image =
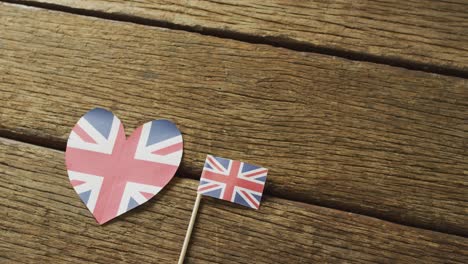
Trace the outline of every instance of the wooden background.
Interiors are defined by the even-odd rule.
[[[198,179],[207,153],[251,162],[269,168],[266,192],[259,212],[222,201],[204,197],[185,263],[468,263],[468,139],[468,1],[300,1],[273,0],[261,1],[185,1],[35,0],[31,1],[0,1],[0,263],[176,263],[195,198]],[[64,151],[69,132],[80,116],[97,106],[111,110],[122,120],[129,134],[138,126],[152,119],[167,118],[176,122],[184,135],[185,151],[182,165],[169,187],[143,206],[103,226],[98,226],[69,184],[64,163]]]

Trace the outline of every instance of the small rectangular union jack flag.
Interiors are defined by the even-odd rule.
[[[260,208],[259,207],[266,179],[268,170],[264,168],[238,161],[208,155],[205,162],[198,189],[198,193],[209,196],[229,201],[256,209]]]

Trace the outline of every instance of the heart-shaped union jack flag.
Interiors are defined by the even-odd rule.
[[[126,139],[123,125],[117,117],[105,109],[96,108],[81,117],[69,136],[66,152],[66,162],[69,178],[75,190],[99,223],[102,224],[146,202],[160,191],[170,180],[174,175],[181,161],[183,150],[182,134],[173,123],[167,120],[157,120],[149,122],[136,129],[130,137]]]

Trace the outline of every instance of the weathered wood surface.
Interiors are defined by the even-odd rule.
[[[217,32],[233,32],[264,37],[280,43],[304,43],[317,47],[380,57],[403,62],[430,64],[468,72],[468,1],[463,0],[449,1],[434,1],[430,0],[414,1],[398,1],[386,0],[376,1],[366,0],[350,1],[344,0],[336,1],[322,0],[318,1],[258,0],[196,1],[142,0],[138,1],[94,0],[77,1],[61,0],[32,0],[35,2],[50,3],[69,7],[115,14],[139,17],[191,27],[197,30],[213,30]]]
[[[65,170],[63,152],[0,138],[0,262],[5,263],[86,263],[90,261],[101,263],[127,262],[132,263],[176,263],[195,198],[197,181],[175,177],[167,189],[143,206],[103,226],[99,226],[74,192]],[[366,263],[465,263],[468,259],[468,239],[456,236],[398,225],[368,217],[266,196],[258,212],[218,200],[203,198],[198,219],[188,253],[187,263],[323,263],[327,262]]]
[[[0,135],[63,149],[71,128],[86,111],[99,105],[115,111],[127,128],[127,133],[146,121],[156,118],[168,118],[176,121],[184,135],[185,153],[181,172],[198,177],[207,153],[248,161],[270,168],[267,192],[278,196],[365,214],[401,223],[458,234],[468,234],[467,155],[466,124],[468,84],[466,80],[306,53],[203,36],[197,34],[98,19],[38,9],[26,9],[3,3],[0,8]]]

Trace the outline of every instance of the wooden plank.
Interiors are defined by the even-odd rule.
[[[31,262],[51,263],[66,262],[75,263],[82,262],[113,263],[117,261],[137,263],[175,263],[183,241],[184,232],[189,220],[191,208],[196,195],[197,180],[174,178],[168,188],[145,205],[103,226],[97,224],[70,186],[64,166],[63,152],[3,139],[0,139],[0,261],[16,263]],[[266,196],[259,211],[249,209],[225,202],[204,197],[188,254],[187,263],[299,263],[322,262],[373,263],[465,263],[468,258],[468,239],[460,237],[398,225],[372,218]]]
[[[182,172],[198,178],[207,153],[247,161],[267,167],[270,171],[266,191],[274,195],[364,214],[406,224],[458,234],[468,235],[467,163],[466,118],[468,97],[466,80],[313,54],[295,52],[263,45],[255,45],[189,33],[79,16],[37,9],[26,9],[4,4],[0,7],[0,31],[2,46],[0,53],[0,130],[2,135],[63,149],[70,130],[82,114],[96,106],[106,107],[117,113],[129,131],[153,118],[169,118],[177,122],[184,136],[185,148]]]
[[[33,2],[47,3],[87,10],[97,11],[114,14],[118,16],[124,15],[171,23],[217,34],[221,32],[231,32],[265,38],[274,42],[310,45],[319,49],[329,49],[385,58],[405,64],[412,63],[433,65],[468,72],[468,2],[463,0],[445,1],[422,0],[418,1],[393,1],[389,0],[371,1],[367,0],[349,1],[345,0],[335,1],[324,0],[316,1],[306,1],[270,0],[263,1],[249,0],[240,1],[236,0],[220,1],[205,0],[185,1],[151,0],[129,1],[101,0],[72,1],[64,0],[33,0]]]

